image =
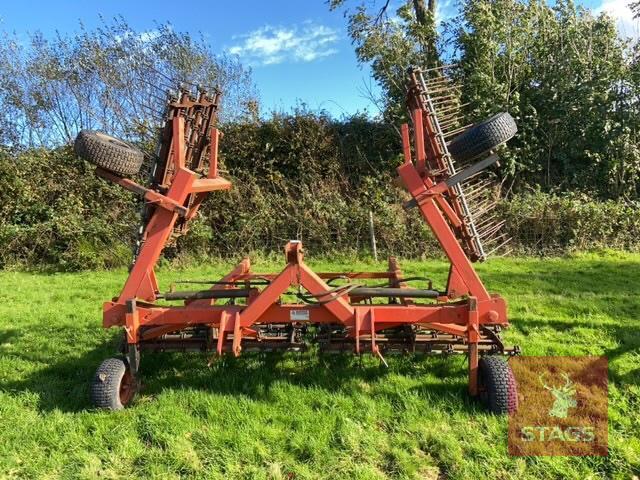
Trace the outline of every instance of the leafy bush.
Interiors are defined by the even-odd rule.
[[[637,251],[640,247],[640,201],[595,201],[590,195],[575,193],[566,193],[562,195],[547,194],[539,192],[516,195],[508,201],[504,201],[501,206],[503,216],[506,218],[509,232],[513,239],[513,247],[518,252],[530,254],[549,254],[580,250],[608,248],[632,250]]]
[[[54,265],[59,268],[70,270],[121,266],[130,260],[133,226],[136,221],[136,204],[124,190],[99,179],[94,175],[92,167],[75,157],[70,147],[49,150],[41,149],[26,151],[14,157],[6,152],[0,153],[0,267],[17,266],[37,267]]]
[[[205,202],[189,233],[164,253],[167,259],[210,256],[237,257],[251,252],[280,253],[287,240],[300,238],[314,255],[370,254],[368,211],[373,211],[379,253],[418,258],[442,253],[416,210],[405,212],[400,205],[406,198],[403,190],[393,185],[400,149],[395,131],[359,117],[340,122],[300,111],[292,115],[277,115],[266,121],[225,125],[222,146],[222,168],[235,185],[231,191],[212,193]],[[95,176],[91,165],[76,158],[69,146],[52,150],[34,149],[13,155],[0,151],[0,268],[49,267],[68,270],[106,268],[128,265],[138,219],[139,201],[126,191]],[[545,254],[605,247],[637,250],[640,245],[640,215],[637,203],[618,201],[599,202],[584,194],[549,195],[540,192],[517,194],[500,205],[517,253]]]

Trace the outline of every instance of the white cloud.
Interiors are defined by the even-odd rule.
[[[457,7],[453,0],[444,0],[436,4],[436,12],[435,17],[436,25],[439,25],[441,22],[449,20],[455,16],[457,12]]]
[[[282,27],[266,26],[249,33],[234,38],[242,39],[242,42],[229,48],[229,53],[240,56],[244,62],[254,66],[278,64],[286,61],[303,62],[308,62],[337,53],[337,51],[333,46],[339,39],[337,31],[326,26],[305,22],[302,26]]]
[[[636,39],[640,38],[640,28],[638,20],[633,18],[633,14],[628,5],[631,0],[604,0],[600,6],[594,9],[594,14],[606,13],[616,20],[616,22],[620,36],[626,38],[628,37]]]
[[[154,30],[149,30],[141,32],[138,36],[140,40],[144,43],[155,40],[156,39],[161,35],[160,31],[156,29],[152,29]]]
[[[114,37],[116,41],[120,43],[128,39],[134,38],[138,40],[142,43],[147,43],[152,41],[160,37],[161,33],[158,29],[149,30],[143,31],[137,34],[130,30],[125,31],[124,34],[118,34]],[[169,31],[171,28],[169,26]]]

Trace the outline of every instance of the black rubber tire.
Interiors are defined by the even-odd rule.
[[[123,409],[126,406],[133,400],[136,390],[134,381],[128,366],[125,361],[119,358],[110,358],[103,361],[96,371],[95,375],[92,382],[90,392],[92,402],[95,407],[114,411]],[[126,388],[126,392],[122,390]]]
[[[448,148],[449,152],[457,162],[465,162],[471,160],[511,139],[517,132],[517,127],[515,122],[511,115],[506,112],[502,112],[482,122],[471,127],[455,138],[449,143]]]
[[[80,157],[106,170],[122,176],[134,175],[138,173],[142,165],[144,158],[144,154],[136,148],[118,139],[97,131],[85,130],[81,130],[77,136],[74,145],[74,152]]]
[[[499,415],[512,413],[517,410],[518,404],[517,384],[511,368],[507,362],[502,357],[496,356],[485,356],[480,359],[479,364],[479,392],[481,400],[485,403],[491,413]]]

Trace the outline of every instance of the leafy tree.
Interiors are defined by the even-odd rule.
[[[241,117],[256,97],[249,73],[235,58],[214,54],[206,42],[183,33],[176,32],[170,24],[160,24],[152,31],[137,32],[122,19],[116,19],[91,31],[81,27],[80,32],[72,35],[58,34],[50,40],[38,32],[31,34],[28,45],[24,46],[6,32],[0,48],[0,138],[6,146],[52,146],[72,141],[79,130],[85,128],[99,129],[128,139],[145,140],[155,135],[154,128],[162,114],[167,89],[176,89],[181,81],[212,88],[217,85],[225,92],[223,107],[224,116],[229,119]]]
[[[640,77],[638,47],[619,37],[614,20],[604,14],[595,17],[589,10],[576,6],[572,0],[558,0],[551,5],[542,0],[463,0],[458,16],[442,25],[438,36],[432,10],[426,10],[430,20],[423,24],[420,9],[411,1],[404,2],[393,17],[386,16],[387,3],[380,9],[360,5],[346,11],[350,35],[355,45],[358,61],[371,64],[374,77],[381,87],[383,99],[381,103],[386,119],[395,124],[404,119],[405,70],[410,64],[428,68],[441,61],[459,63],[460,68],[452,74],[462,83],[462,102],[468,105],[464,113],[469,124],[501,111],[508,111],[515,116],[519,126],[519,133],[504,156],[503,168],[511,187],[522,190],[536,184],[548,190],[582,190],[604,197],[637,198],[640,160],[638,149],[638,88]],[[347,4],[346,0],[331,0],[330,7],[337,8]]]
[[[588,10],[578,7],[570,0],[558,1],[551,7],[542,2],[525,2],[518,0],[469,0],[463,4],[461,16],[457,20],[456,46],[461,53],[460,64],[462,68],[464,101],[471,103],[468,113],[471,120],[478,120],[498,111],[507,110],[517,117],[519,133],[510,150],[509,172],[513,174],[516,187],[535,183],[550,189],[578,189],[595,191],[603,196],[637,195],[635,180],[638,162],[634,122],[638,121],[629,105],[637,103],[632,91],[626,41],[619,38],[614,21],[606,15],[595,17]]]
[[[383,97],[374,99],[391,123],[397,123],[397,119],[404,118],[405,77],[407,68],[412,65],[433,66],[438,64],[440,56],[435,24],[436,0],[430,0],[426,5],[424,0],[407,0],[396,10],[394,15],[388,15],[389,0],[381,6],[374,1],[372,7],[368,8],[364,3],[351,6],[349,0],[329,0],[329,7],[334,10],[344,8],[344,13],[348,21],[348,32],[355,46],[358,61],[363,64],[370,62],[374,78],[382,88]]]

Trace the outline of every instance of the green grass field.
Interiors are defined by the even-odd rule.
[[[142,358],[143,391],[131,408],[114,414],[91,410],[88,395],[89,382],[99,362],[115,353],[121,331],[101,329],[101,302],[117,294],[125,278],[126,271],[59,274],[0,273],[0,478],[267,478],[272,479],[341,478],[515,478],[630,478],[640,470],[640,255],[611,253],[560,259],[497,259],[477,267],[490,290],[500,292],[509,302],[512,327],[505,335],[508,342],[520,345],[526,355],[606,355],[610,361],[609,418],[610,457],[509,457],[506,444],[507,419],[490,415],[467,397],[464,357],[432,358],[391,357],[388,370],[367,355],[361,361],[351,356],[321,357],[316,354],[250,355],[222,360],[208,368],[206,356],[195,354],[148,354]],[[231,265],[159,271],[163,287],[176,278],[214,278],[228,269]],[[442,262],[405,262],[401,263],[406,274],[430,275],[441,286],[448,267]],[[314,261],[307,262],[318,270],[370,270],[385,267],[369,263]],[[254,269],[268,272],[283,265],[259,261]]]

